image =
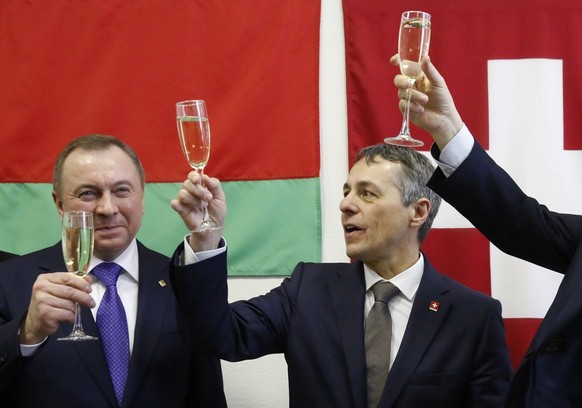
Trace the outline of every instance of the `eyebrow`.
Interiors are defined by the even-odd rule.
[[[355,187],[360,189],[363,188],[373,186],[371,187],[376,187],[378,186],[374,183],[370,181],[366,180],[362,181],[360,181],[356,183]],[[351,188],[348,183],[344,183],[343,188],[343,190],[350,189],[352,189]]]
[[[74,189],[74,191],[78,191],[84,189],[94,189],[99,190],[103,189],[99,186],[95,184],[86,183],[78,186]],[[116,182],[110,187],[115,188],[123,185],[127,185],[133,187],[131,188],[136,188],[136,184],[128,180],[120,180]],[[142,185],[140,184],[138,183],[138,185]]]

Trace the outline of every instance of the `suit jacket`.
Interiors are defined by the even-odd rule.
[[[0,266],[0,402],[1,406],[22,408],[65,407],[101,408],[118,406],[100,341],[62,342],[55,340],[71,332],[71,324],[62,324],[57,332],[48,339],[33,357],[21,357],[17,332],[29,305],[32,285],[39,274],[65,270],[60,242],[55,246],[30,254],[2,262]],[[168,258],[147,248],[138,242],[139,272],[138,307],[134,341],[127,383],[122,406],[126,408],[222,407],[226,406],[222,385],[220,362],[214,358],[194,356],[177,327],[175,300],[168,276]],[[82,317],[85,330],[90,334],[99,335],[90,309],[83,308]]]
[[[365,280],[362,263],[327,264],[299,263],[290,277],[268,294],[244,301],[227,304],[227,280],[226,253],[188,266],[176,266],[179,248],[172,263],[171,274],[184,324],[197,347],[229,361],[251,359],[273,353],[284,353],[288,366],[290,406],[300,408],[318,407],[349,408],[367,407],[364,329]],[[499,302],[438,274],[427,261],[402,344],[392,368],[379,406],[405,408],[442,408],[500,407],[509,385],[511,370]],[[428,309],[432,301],[441,302],[437,313]]]
[[[449,178],[445,178],[441,171],[437,170],[428,185],[450,203],[466,217],[499,249],[509,254],[563,274],[564,278],[553,302],[539,328],[512,382],[506,405],[512,407],[568,408],[582,406],[582,274],[582,216],[553,213],[522,191],[504,170],[499,167],[485,152],[476,142],[470,155]]]
[[[3,261],[17,256],[19,255],[3,251],[0,251],[0,261]]]

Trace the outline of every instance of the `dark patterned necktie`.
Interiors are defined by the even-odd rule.
[[[389,370],[392,326],[388,303],[394,296],[398,294],[399,289],[389,282],[381,281],[373,285],[372,289],[375,298],[375,302],[366,319],[365,328],[365,345],[367,370],[368,408],[376,408],[378,404],[386,383]]]
[[[130,358],[129,347],[129,338],[126,314],[122,303],[117,291],[116,283],[122,269],[118,264],[109,262],[104,262],[95,267],[92,272],[106,287],[106,289],[97,312],[97,317],[96,322],[99,329],[101,339],[111,378],[115,391],[119,405],[121,404],[127,378]]]

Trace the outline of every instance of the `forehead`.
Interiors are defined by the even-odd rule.
[[[123,150],[116,146],[110,146],[105,149],[99,150],[87,150],[79,148],[70,153],[64,162],[63,167],[63,182],[78,180],[85,182],[92,179],[98,180],[102,182],[116,182],[120,180],[127,180],[141,185],[139,172],[133,161]]]
[[[355,163],[350,170],[346,184],[353,187],[357,184],[364,182],[380,186],[394,185],[394,176],[400,171],[401,163],[389,161],[378,157],[376,157],[374,162],[368,163],[364,158]]]

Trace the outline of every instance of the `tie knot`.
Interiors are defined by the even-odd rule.
[[[122,270],[121,266],[113,262],[103,262],[95,267],[92,272],[106,287],[116,285],[117,280]]]
[[[379,301],[384,303],[388,303],[391,299],[399,293],[399,289],[390,282],[386,281],[381,281],[376,283],[372,286],[372,290],[374,294],[375,301]]]

